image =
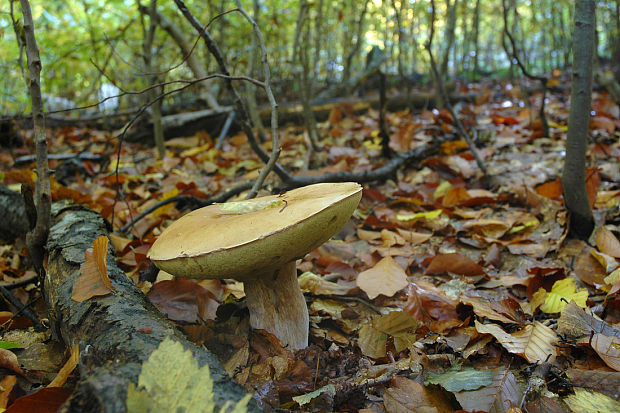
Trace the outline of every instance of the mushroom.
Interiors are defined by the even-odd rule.
[[[173,223],[162,233],[149,250],[148,256],[157,267],[173,275],[196,279],[222,279],[231,278],[243,282],[250,316],[250,325],[256,329],[264,329],[275,335],[283,345],[296,349],[305,348],[308,344],[309,317],[305,300],[298,284],[295,261],[322,244],[342,228],[356,208],[361,198],[361,185],[351,182],[341,183],[321,183],[292,190],[280,195],[266,196],[245,201],[211,205],[191,212]]]

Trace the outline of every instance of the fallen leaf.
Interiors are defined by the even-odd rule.
[[[601,226],[597,232],[595,240],[596,240],[596,245],[598,250],[603,253],[616,258],[620,258],[620,242],[613,233],[605,227]]]
[[[161,281],[154,284],[147,295],[150,301],[164,314],[171,320],[195,324],[208,319],[215,319],[216,311],[219,304],[212,293],[192,280],[181,278],[176,279]]]
[[[480,333],[485,333],[493,335],[504,348],[509,352],[523,356],[530,363],[542,362],[555,360],[556,354],[555,345],[558,340],[557,336],[554,331],[537,321],[512,334],[505,332],[500,326],[493,324],[485,324],[479,323],[476,319],[475,324],[476,330]]]
[[[4,349],[0,348],[0,367],[2,367],[12,371],[21,375],[23,375],[23,372],[19,364],[17,357],[14,353],[9,350]]]
[[[569,277],[555,282],[550,292],[547,293],[543,305],[540,307],[542,312],[549,313],[558,313],[562,311],[569,301],[573,301],[582,308],[586,308],[586,302],[588,297],[588,293],[586,289],[577,289],[574,279]]]
[[[424,274],[437,274],[452,273],[465,276],[470,276],[483,275],[484,271],[482,267],[469,258],[458,253],[441,254],[441,253],[435,256],[427,268]]]
[[[564,398],[564,401],[574,413],[590,413],[594,412],[599,413],[614,413],[620,411],[620,402],[614,400],[609,397],[597,392],[590,392],[580,389],[575,389],[575,393]]]
[[[447,390],[451,392],[459,392],[465,390],[475,390],[492,384],[494,374],[493,370],[478,370],[472,367],[462,368],[459,366],[454,366],[444,372],[437,374],[438,373],[429,372],[425,381],[425,385],[429,383],[440,385]]]
[[[47,388],[42,388],[31,394],[18,398],[4,413],[30,413],[34,412],[41,413],[56,413],[62,404],[68,399],[72,392],[68,389],[60,387],[45,387]]]
[[[110,280],[107,273],[107,266],[106,261],[108,249],[108,238],[102,235],[92,242],[93,247],[85,250],[85,261],[80,268],[80,276],[74,281],[72,293],[72,299],[78,302],[82,302],[96,296],[108,295],[112,290]]]
[[[315,295],[345,295],[351,292],[352,288],[341,285],[327,280],[311,272],[305,272],[298,277],[298,281],[300,288],[303,292],[310,292]]]
[[[620,337],[616,336],[608,336],[598,333],[594,335],[590,341],[592,347],[608,366],[619,372],[620,370]]]
[[[77,365],[79,360],[79,346],[77,345],[72,348],[70,357],[60,370],[55,378],[49,383],[47,387],[62,387],[66,382],[68,378],[71,374]]]
[[[494,370],[493,382],[489,385],[476,390],[466,390],[454,393],[463,410],[471,412],[476,411],[482,411],[492,413],[503,413],[507,412],[514,406],[520,405],[522,394],[513,373],[508,370],[500,369]]]
[[[198,411],[211,413],[214,407],[213,398],[213,381],[210,376],[208,364],[200,367],[189,349],[184,349],[183,345],[167,337],[142,365],[137,385],[133,383],[129,383],[126,402],[128,412],[163,412],[182,411],[189,412]],[[233,407],[233,411],[241,411],[247,404],[252,395],[248,394]]]
[[[431,391],[421,384],[405,377],[396,376],[392,380],[390,386],[383,394],[383,402],[387,413],[404,413],[409,412],[432,413],[445,413],[454,411],[449,402],[441,393]]]
[[[392,257],[388,255],[377,263],[374,267],[358,274],[357,280],[357,284],[372,300],[381,294],[391,298],[397,292],[408,286],[407,275],[403,269]]]
[[[17,377],[13,375],[6,375],[0,382],[0,409],[5,409],[8,403],[10,394],[12,391],[14,386],[17,382]]]

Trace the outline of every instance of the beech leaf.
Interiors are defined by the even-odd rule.
[[[214,411],[213,392],[213,382],[210,376],[208,364],[200,367],[190,350],[185,350],[181,344],[167,337],[142,365],[142,369],[138,379],[138,384],[130,383],[127,392],[127,411],[131,413],[154,412],[201,412],[210,413]],[[234,407],[233,412],[244,412],[252,395],[248,394]],[[225,405],[221,411],[225,411]]]
[[[78,302],[82,302],[96,296],[102,296],[111,293],[112,289],[110,280],[108,276],[106,263],[108,248],[108,238],[102,235],[93,241],[92,248],[85,250],[85,260],[80,269],[81,275],[74,281],[72,293],[72,299]]]
[[[391,256],[387,256],[381,260],[372,268],[358,274],[357,281],[357,286],[367,294],[369,298],[373,299],[381,294],[390,297],[408,285],[407,276],[402,268]]]
[[[554,360],[556,356],[555,344],[558,340],[556,333],[548,327],[537,321],[532,324],[526,326],[521,330],[511,334],[506,332],[500,327],[494,324],[485,324],[479,323],[476,319],[475,324],[476,330],[480,333],[485,333],[493,335],[504,348],[508,351],[522,356],[531,363],[550,361]]]

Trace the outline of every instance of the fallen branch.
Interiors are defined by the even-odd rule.
[[[73,282],[80,274],[80,265],[84,260],[84,252],[98,236],[107,234],[105,220],[98,214],[81,206],[66,204],[53,204],[53,225],[50,230],[48,245],[48,265],[44,291],[56,337],[62,339],[69,348],[80,345],[79,373],[81,377],[70,399],[66,402],[62,412],[125,412],[127,388],[130,382],[136,383],[142,364],[166,337],[171,336],[192,352],[201,366],[208,363],[214,383],[214,399],[219,408],[227,401],[238,402],[247,392],[228,376],[218,360],[211,352],[188,341],[146,298],[139,288],[116,266],[115,261],[109,250],[107,263],[108,273],[114,290],[113,294],[92,298],[80,303],[71,299]],[[261,411],[255,403],[251,402],[248,411],[255,412]]]
[[[407,163],[419,162],[437,151],[442,141],[441,139],[435,139],[431,145],[419,148],[395,155],[388,163],[374,170],[358,172],[332,172],[316,176],[296,176],[290,175],[289,179],[283,182],[283,189],[291,189],[312,184],[326,182],[353,182],[364,183],[383,180],[393,176],[400,167]],[[160,207],[171,203],[182,202],[188,202],[193,204],[197,207],[203,207],[218,202],[224,202],[231,197],[251,188],[251,183],[247,182],[206,200],[190,196],[182,195],[163,200],[143,211],[122,227],[120,231],[124,233],[137,222]],[[433,126],[418,129],[414,134],[423,130],[435,130],[439,128]]]

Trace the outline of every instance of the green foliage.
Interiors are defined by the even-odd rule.
[[[182,345],[168,337],[160,345],[143,364],[137,386],[133,383],[129,384],[127,396],[127,409],[129,413],[162,412],[201,412],[210,413],[214,411],[213,392],[213,384],[207,364],[200,369],[196,360],[189,350],[185,350]],[[234,406],[230,413],[244,413],[247,409],[247,404],[251,397],[249,393],[238,404]],[[220,413],[226,412],[229,403],[221,408]]]
[[[10,349],[21,348],[23,347],[19,344],[14,342],[6,341],[0,341],[0,348],[5,349]]]

